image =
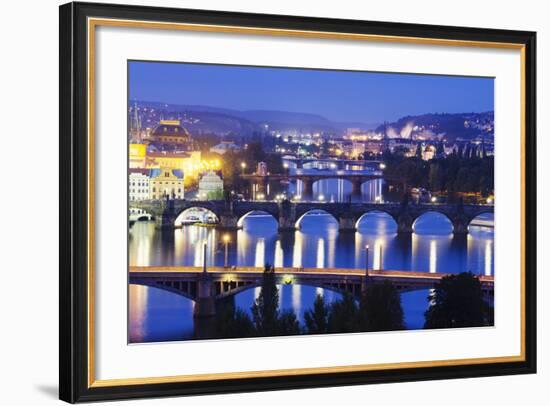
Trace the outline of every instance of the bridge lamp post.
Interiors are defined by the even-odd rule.
[[[223,237],[223,241],[225,246],[224,267],[227,268],[228,266],[228,246],[230,242],[230,238],[229,234],[225,234]]]
[[[242,175],[244,175],[244,172],[247,166],[246,162],[241,162]]]

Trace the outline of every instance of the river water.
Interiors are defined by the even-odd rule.
[[[242,230],[229,233],[231,242],[228,247],[228,264],[239,266],[264,266],[265,262],[279,267],[364,268],[366,259],[365,245],[369,245],[369,269],[412,270],[426,272],[456,273],[470,271],[477,274],[494,275],[494,232],[492,215],[484,215],[477,218],[483,226],[471,226],[468,236],[453,236],[451,223],[443,216],[433,212],[421,216],[414,225],[414,234],[406,236],[398,235],[396,223],[387,214],[375,212],[362,217],[356,233],[340,233],[335,218],[319,211],[305,216],[300,223],[301,229],[293,233],[277,233],[277,224],[271,216],[263,214],[252,214],[244,219]],[[203,266],[203,242],[207,241],[207,265],[224,265],[225,255],[221,232],[212,227],[187,226],[168,232],[156,230],[153,222],[138,222],[130,229],[129,248],[129,261],[131,266],[157,266],[162,265]],[[181,296],[154,288],[131,285],[129,291],[129,341],[133,343],[183,340],[193,338],[193,302]],[[282,309],[293,309],[301,322],[304,312],[310,308],[317,294],[322,294],[328,303],[341,297],[331,290],[292,284],[280,286],[280,304]],[[428,290],[419,290],[401,294],[406,327],[410,329],[422,328],[427,307]],[[236,305],[248,312],[260,290],[250,289],[235,296]],[[368,185],[364,191],[370,201],[381,190],[378,185]],[[334,190],[323,185],[316,188],[316,194]]]

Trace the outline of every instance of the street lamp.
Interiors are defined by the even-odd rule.
[[[369,275],[368,261],[369,259],[369,247],[368,243],[365,247],[366,253],[365,270],[365,275],[368,279]]]
[[[380,163],[379,168],[379,169],[384,170],[386,167],[385,163]]]
[[[246,162],[241,162],[242,173],[244,176],[245,167],[246,169],[247,165]]]
[[[320,200],[318,201],[324,201],[325,198],[324,195],[319,195],[318,199]]]
[[[436,203],[437,201],[437,197],[433,196],[431,199],[432,204],[433,203]]]
[[[230,242],[230,238],[229,234],[224,234],[223,239],[223,241],[225,245],[225,250],[224,263],[224,267],[227,268],[228,266],[228,245]]]

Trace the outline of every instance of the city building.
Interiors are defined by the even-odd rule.
[[[146,169],[137,169],[129,168],[129,181],[128,185],[129,191],[129,200],[132,201],[148,200],[150,197],[150,182],[149,171]]]
[[[150,181],[150,195],[151,199],[161,199],[168,197],[175,199],[184,199],[184,172],[178,169],[163,168],[161,169],[153,169],[149,171]]]
[[[223,188],[224,186],[222,177],[219,171],[208,170],[202,173],[199,179],[199,184],[198,195],[197,195],[199,199],[210,199],[217,200],[223,198]]]
[[[129,146],[129,168],[146,168],[147,145],[135,143],[131,143]]]
[[[268,175],[267,164],[264,162],[259,162],[258,161],[256,174],[262,176],[266,176]]]
[[[239,151],[240,147],[236,144],[230,141],[222,141],[222,142],[210,148],[210,152],[217,153],[222,155],[229,151]]]
[[[180,120],[161,120],[159,124],[152,132],[148,138],[148,142],[151,144],[169,144],[164,146],[176,147],[180,150],[188,150],[192,149],[192,140],[188,131],[180,125]]]
[[[148,151],[146,159],[145,167],[151,169],[156,169],[165,168],[179,170],[190,176],[197,174],[201,167],[201,155],[200,151]]]

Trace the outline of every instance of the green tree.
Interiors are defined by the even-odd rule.
[[[218,189],[216,190],[215,190],[208,192],[207,197],[208,200],[223,200],[224,198],[224,193],[222,189]]]
[[[403,311],[401,303],[401,297],[399,293],[390,281],[385,281],[381,283],[372,283],[367,286],[365,293],[361,298],[359,310],[361,330],[366,331],[389,331],[404,329],[403,318]]]
[[[304,313],[304,318],[306,329],[309,334],[319,334],[326,333],[328,329],[329,307],[325,303],[322,295],[318,294],[314,302],[312,310],[309,310]]]
[[[279,297],[278,290],[276,285],[275,272],[274,268],[270,265],[266,264],[263,274],[260,294],[252,307],[253,322],[258,335],[265,336],[278,335],[278,324],[279,314],[278,303]]]
[[[250,337],[254,336],[255,334],[254,326],[251,319],[243,310],[236,307],[235,305],[234,296],[221,300],[216,307],[216,338],[227,338]]]
[[[332,303],[329,314],[328,321],[328,327],[327,331],[333,333],[355,332],[360,331],[358,312],[358,307],[355,300],[352,295],[346,292],[341,299]]]
[[[297,335],[301,333],[300,326],[295,313],[291,310],[287,310],[280,313],[278,321],[278,328],[277,335]]]
[[[473,327],[489,325],[491,318],[491,310],[484,300],[480,282],[478,278],[470,272],[443,277],[428,298],[430,305],[429,309],[425,313],[425,323],[424,328],[443,328],[466,327]]]
[[[419,142],[417,145],[415,156],[418,158],[422,159],[422,144]]]

